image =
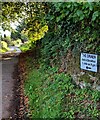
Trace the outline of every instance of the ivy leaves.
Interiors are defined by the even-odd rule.
[[[77,10],[77,12],[76,12],[78,16],[80,19],[81,20],[85,19],[84,18],[84,15],[82,11],[83,10]]]
[[[94,21],[98,18],[100,14],[99,15],[99,11],[95,11],[92,16],[92,21]]]
[[[47,14],[46,13],[46,18],[49,28],[49,29],[46,35],[42,40],[42,44],[43,48],[42,51],[43,59],[46,59],[43,61],[49,65],[50,65],[51,62],[50,61],[54,64],[62,62],[59,60],[62,59],[62,56],[66,56],[68,50],[71,49],[73,52],[74,54],[74,51],[84,51],[91,52],[91,51],[95,53],[98,52],[100,52],[99,45],[98,43],[97,45],[95,44],[99,42],[99,30],[100,10],[99,12],[100,3],[94,3],[84,2],[86,3],[79,2],[81,3],[73,2],[64,2],[60,3],[48,3],[49,10]]]

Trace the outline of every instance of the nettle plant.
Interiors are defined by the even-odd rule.
[[[50,67],[47,69],[42,68],[42,66],[39,68],[38,69],[32,66],[32,68],[30,72],[29,71],[27,79],[25,82],[25,92],[29,99],[29,107],[30,113],[29,111],[30,118],[53,118],[67,118],[72,119],[77,118],[77,119],[81,118],[86,119],[98,119],[100,115],[99,107],[100,103],[99,104],[100,98],[100,92],[95,90],[92,90],[89,88],[80,89],[79,87],[75,85],[70,75],[63,73],[59,73],[57,67]]]

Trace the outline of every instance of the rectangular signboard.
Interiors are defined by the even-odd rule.
[[[81,53],[81,62],[80,60],[81,66],[80,65],[81,69],[88,70],[88,71],[97,72],[97,55],[93,54],[83,53]]]

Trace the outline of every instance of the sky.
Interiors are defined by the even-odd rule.
[[[16,28],[19,24],[17,21],[15,22],[13,22],[10,24],[13,29],[17,29]]]

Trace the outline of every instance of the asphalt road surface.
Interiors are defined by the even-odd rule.
[[[2,62],[0,60],[0,64],[2,63],[2,82],[1,80],[2,84],[2,118],[6,119],[7,118],[14,118],[16,116],[16,112],[17,100],[15,90],[17,85],[16,83],[16,79],[18,75],[17,70],[16,72],[18,65],[17,66],[18,62],[18,58],[16,57],[9,57],[11,58],[6,58],[2,60]]]

